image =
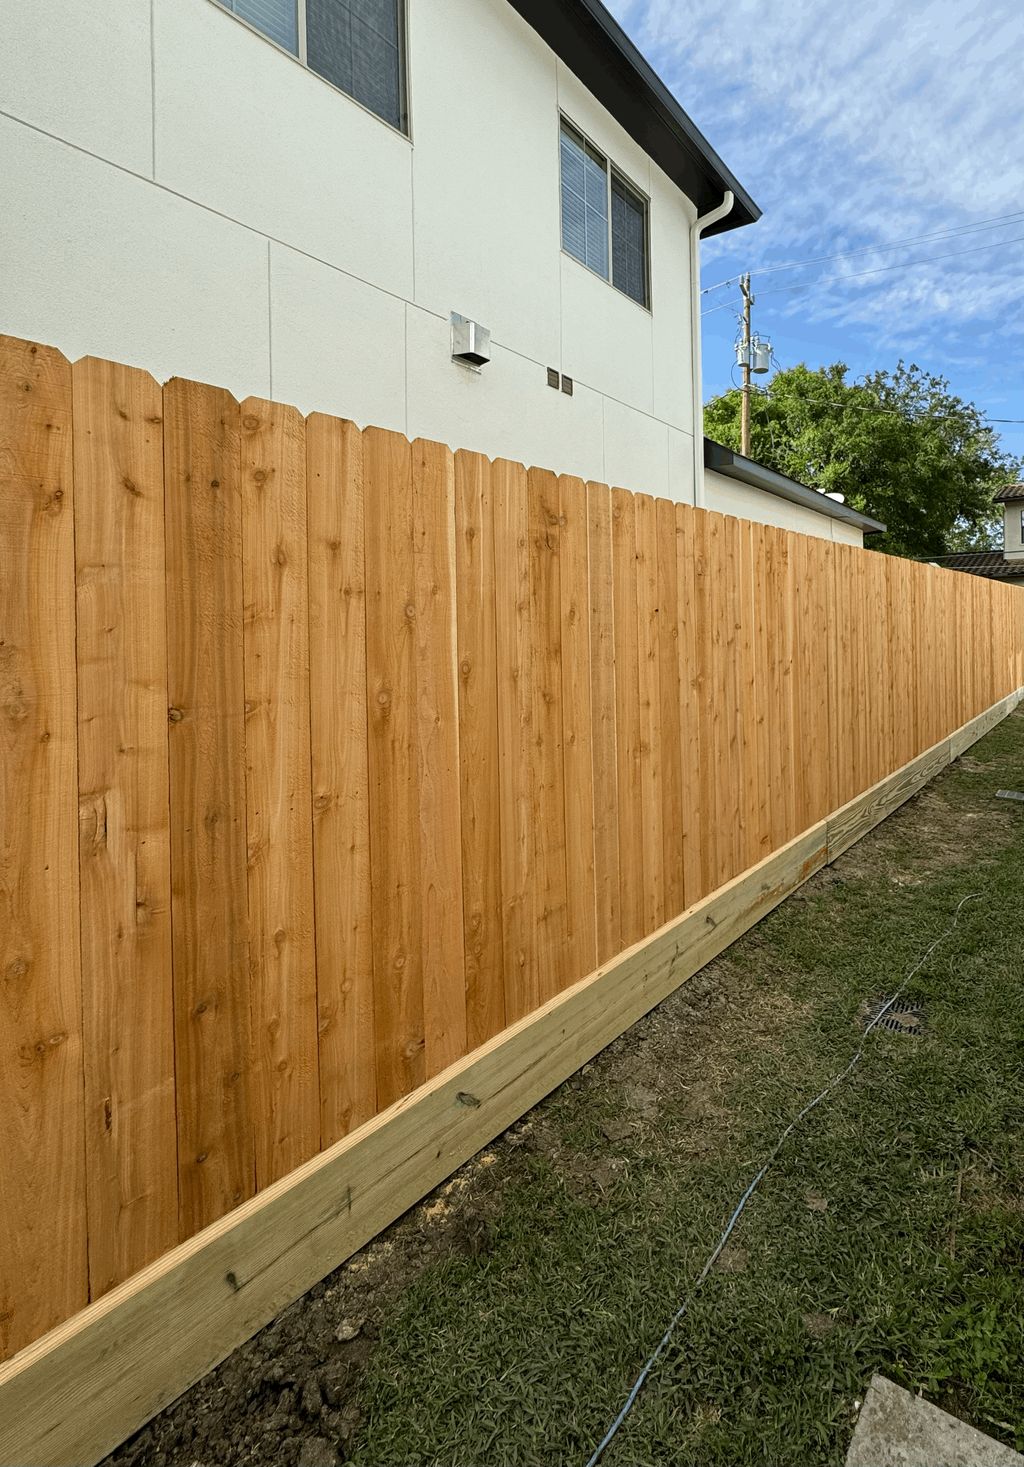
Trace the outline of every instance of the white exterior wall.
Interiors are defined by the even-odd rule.
[[[857,527],[749,486],[709,469],[705,469],[706,508],[712,510],[841,543],[863,546],[863,534]]]
[[[0,138],[5,218],[0,237],[0,331],[55,344],[70,357],[101,355],[145,367],[160,380],[181,375],[390,428],[678,499],[693,500],[689,229],[696,210],[504,0],[409,0],[410,141],[400,135],[208,0],[0,0]],[[651,200],[652,312],[647,312],[560,251],[558,112],[562,109]],[[492,329],[493,360],[479,375],[450,361],[449,315],[455,309]],[[546,385],[549,365],[575,379],[572,398]]]
[[[1004,558],[1010,561],[1024,561],[1024,541],[1022,515],[1024,515],[1024,501],[1009,501],[1004,504]]]

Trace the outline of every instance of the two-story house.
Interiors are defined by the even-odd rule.
[[[1002,505],[1004,517],[1003,549],[966,552],[935,558],[934,564],[991,579],[1013,582],[1024,586],[1024,482],[1007,487],[994,496],[995,502]]]
[[[706,478],[700,390],[699,241],[757,220],[758,208],[599,0],[13,0],[5,5],[0,74],[0,156],[3,160],[4,222],[0,237],[0,331],[145,367],[159,379],[180,375],[488,453],[859,543],[872,522],[812,491],[764,481],[721,460]]]

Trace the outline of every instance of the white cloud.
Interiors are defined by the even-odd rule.
[[[612,0],[614,10],[710,141],[765,211],[761,224],[707,245],[707,281],[734,270],[925,234],[1024,209],[1024,153],[1020,123],[1024,13],[1019,0],[993,0],[972,4],[951,0],[863,0],[856,6],[827,6],[820,0],[734,0],[730,6],[707,0]],[[911,341],[966,345],[983,323],[1021,356],[1019,334],[1024,296],[1024,242],[915,267],[853,279],[838,288],[772,295],[771,315],[815,320],[836,328],[864,328],[878,344],[903,348]],[[844,277],[904,259],[917,260],[1024,235],[1021,222],[998,231],[924,242],[906,250],[870,253],[797,272],[762,277],[764,305],[770,288],[821,275]]]

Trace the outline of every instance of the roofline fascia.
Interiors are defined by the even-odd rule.
[[[512,6],[650,156],[654,157],[648,142],[636,134],[627,119],[605,100],[581,71],[580,46],[587,48],[596,73],[609,72],[609,64],[616,62],[628,73],[634,90],[675,147],[683,151],[707,185],[706,198],[694,199],[678,178],[672,179],[702,213],[731,189],[736,202],[732,213],[710,228],[709,235],[756,222],[762,215],[759,207],[720,158],[655,71],[600,0],[508,0]]]
[[[705,436],[704,443],[704,464],[706,468],[815,512],[851,525],[859,529],[865,534],[885,534],[885,525],[817,491],[733,451]]]

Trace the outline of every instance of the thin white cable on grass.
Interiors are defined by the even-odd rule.
[[[861,1059],[869,1036],[901,996],[912,979],[922,968],[937,948],[956,928],[962,908],[969,902],[980,898],[981,893],[972,893],[962,899],[956,908],[952,922],[932,944],[903,980],[896,992],[867,1025],[860,1045],[846,1068],[836,1075],[796,1116],[784,1129],[771,1152],[742,1195],[724,1231],[689,1292],[672,1318],[658,1345],[641,1370],[621,1410],[604,1437],[587,1462],[587,1467],[595,1466],[624,1423],[649,1375],[667,1347],[693,1296],[703,1284],[720,1256],[748,1202],[779,1154],[784,1144],[808,1114],[826,1099],[849,1075]]]

